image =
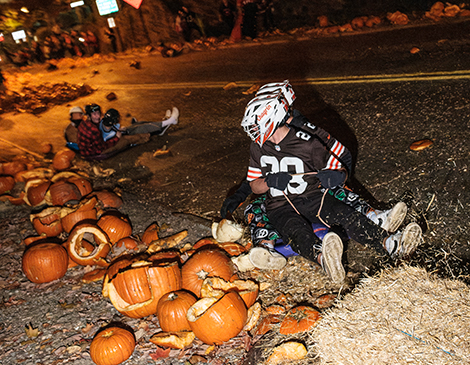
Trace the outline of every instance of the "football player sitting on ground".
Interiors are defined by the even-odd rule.
[[[412,254],[422,239],[421,228],[415,223],[408,224],[404,230],[392,234],[355,209],[329,194],[329,190],[345,184],[352,167],[352,158],[350,152],[339,142],[325,131],[313,125],[298,111],[291,108],[295,95],[287,80],[283,91],[275,88],[260,89],[254,99],[249,102],[245,110],[242,126],[253,142],[250,148],[250,161],[247,178],[254,194],[266,194],[266,212],[269,220],[280,234],[284,241],[289,243],[293,250],[300,255],[319,264],[334,283],[342,283],[345,278],[345,271],[342,264],[343,246],[341,238],[331,229],[321,240],[313,233],[312,224],[322,224],[328,227],[335,226],[341,227],[347,236],[359,243],[375,249],[379,253],[387,254],[396,259],[405,258]],[[271,255],[261,255],[270,260]]]

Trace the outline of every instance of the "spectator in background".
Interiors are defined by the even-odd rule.
[[[274,25],[274,17],[273,13],[274,11],[273,0],[261,0],[259,7],[258,16],[261,16],[263,21],[263,26],[265,31],[271,31],[275,28]]]
[[[222,0],[222,1],[219,7],[219,17],[222,24],[222,33],[226,35],[230,35],[235,23],[235,19],[237,11],[235,5],[231,1],[227,0]]]
[[[76,56],[76,51],[74,47],[73,40],[70,36],[70,35],[64,32],[63,34],[62,32],[62,37],[65,49],[70,55],[72,57]]]
[[[95,35],[91,30],[88,30],[86,34],[87,40],[89,47],[90,51],[90,55],[93,56],[95,53],[99,53],[99,44],[98,39]]]
[[[242,33],[243,13],[243,0],[237,0],[236,4],[237,8],[237,12],[234,26],[230,35],[230,39],[232,42],[236,42],[241,41],[242,37]]]
[[[112,50],[113,53],[117,53],[117,41],[115,33],[113,28],[109,28],[105,30],[105,34],[108,38],[111,44]]]
[[[64,132],[64,136],[66,140],[66,147],[67,147],[77,152],[79,151],[78,144],[78,128],[80,124],[85,118],[85,114],[82,108],[78,106],[73,106],[69,111],[69,115],[70,123],[66,128]]]
[[[205,36],[201,19],[192,11],[190,11],[186,6],[182,6],[178,13],[175,24],[176,30],[183,35],[183,37],[186,42],[190,42],[192,37],[192,31],[194,30],[198,32],[200,38]]]
[[[43,63],[45,62],[46,58],[44,53],[39,43],[35,41],[32,41],[31,44],[30,53],[31,51],[31,56],[32,60],[42,64]]]
[[[84,53],[82,42],[79,41],[79,35],[77,31],[73,30],[70,33],[70,37],[72,41],[73,46],[75,55],[79,57],[81,57]]]
[[[242,7],[243,5],[243,15],[242,32],[243,36],[248,37],[252,39],[255,39],[257,35],[257,19],[258,5],[257,0],[243,0]]]
[[[6,87],[4,83],[5,79],[1,70],[0,71],[0,91],[5,91],[6,89]]]

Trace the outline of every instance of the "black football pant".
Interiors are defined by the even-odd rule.
[[[324,194],[320,191],[312,197],[306,198],[299,198],[291,199],[292,203],[300,214],[298,214],[288,201],[282,206],[272,210],[268,210],[268,218],[283,238],[284,242],[289,242],[293,250],[303,257],[316,262],[318,255],[321,251],[322,242],[314,233],[310,223],[325,223],[329,226],[337,226],[343,229],[347,236],[352,239],[361,244],[374,249],[381,254],[387,254],[383,247],[384,241],[390,234],[350,206],[339,200],[329,194]],[[321,221],[317,216],[320,209]]]

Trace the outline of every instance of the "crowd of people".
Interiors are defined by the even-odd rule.
[[[53,33],[45,37],[43,41],[39,42],[34,40],[29,43],[25,42],[20,43],[14,50],[2,44],[1,50],[8,62],[19,67],[26,66],[35,63],[44,63],[48,60],[59,59],[66,57],[73,57],[92,56],[100,51],[100,46],[98,38],[91,30],[78,32],[73,30],[69,32],[63,32],[59,34]]]
[[[121,127],[121,117],[120,112],[113,108],[109,109],[103,114],[101,107],[96,104],[87,104],[84,111],[80,106],[73,106],[69,111],[69,116],[70,122],[64,132],[67,147],[77,152],[86,160],[101,160],[106,159],[130,147],[148,142],[152,135],[162,136],[170,126],[178,124],[179,119],[179,110],[175,107],[171,110],[167,110],[164,120],[160,122],[142,121],[132,118],[131,125],[127,127]]]
[[[204,37],[209,33],[213,33],[210,35],[224,35],[229,36],[234,41],[240,41],[243,37],[253,39],[258,36],[258,25],[259,21],[267,32],[274,29],[273,0],[222,0],[218,9],[219,15],[219,23],[217,30],[209,29],[206,30],[200,16],[195,12],[184,6],[179,9],[175,22],[175,29],[183,37],[186,42],[190,42],[194,36],[200,37]]]

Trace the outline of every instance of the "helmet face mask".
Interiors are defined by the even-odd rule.
[[[279,126],[283,123],[286,116],[288,115],[289,105],[281,92],[278,93],[256,97],[247,105],[244,118],[242,122],[242,126],[251,139],[261,147],[274,133]]]
[[[103,121],[103,125],[104,125],[107,127],[111,127],[119,123],[120,119],[120,115],[118,111],[115,109],[109,109],[105,114],[102,121]]]

